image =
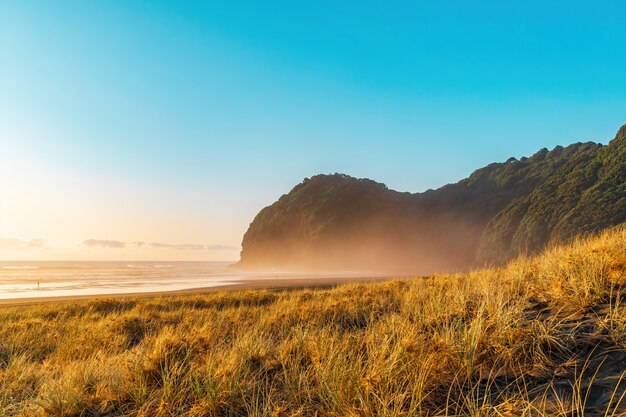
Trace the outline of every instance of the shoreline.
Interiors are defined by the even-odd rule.
[[[183,295],[204,294],[223,291],[270,290],[274,291],[294,289],[330,287],[342,284],[376,282],[397,279],[405,279],[416,276],[385,275],[383,276],[322,277],[292,278],[273,278],[263,279],[259,278],[207,287],[203,287],[163,291],[138,292],[103,294],[88,294],[80,295],[31,297],[7,299],[0,299],[0,306],[22,306],[38,304],[61,303],[75,301],[84,301],[98,299],[125,299],[171,297]]]

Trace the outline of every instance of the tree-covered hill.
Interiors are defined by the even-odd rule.
[[[499,263],[521,254],[539,251],[551,242],[565,242],[579,234],[597,231],[626,221],[626,124],[608,146],[590,142],[541,150],[530,157],[518,160],[511,158],[503,163],[493,163],[472,173],[468,178],[438,189],[414,194],[389,190],[385,185],[366,179],[357,179],[343,174],[319,175],[306,179],[272,205],[263,209],[254,219],[243,239],[240,266],[255,267],[379,270],[427,273],[435,271],[462,269],[484,263]]]

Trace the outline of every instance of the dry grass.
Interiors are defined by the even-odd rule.
[[[349,284],[330,289],[308,289],[280,292],[254,291],[130,300],[100,300],[0,309],[0,416],[19,415],[86,416],[104,415],[153,416],[289,416],[388,416],[453,415],[474,416],[621,415],[625,384],[620,384],[626,365],[626,304],[623,296],[626,265],[626,228],[549,250],[536,258],[517,260],[505,268],[480,270],[466,274],[370,284]]]

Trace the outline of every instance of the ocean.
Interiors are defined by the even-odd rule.
[[[253,276],[257,278],[264,276],[276,276],[270,273],[252,273],[228,267],[232,262],[128,262],[122,261],[100,262],[56,261],[0,261],[0,299],[9,299],[47,297],[61,297],[72,296],[154,292],[171,291],[218,286],[233,285]]]

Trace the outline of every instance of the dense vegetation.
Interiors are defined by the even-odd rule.
[[[106,299],[0,309],[0,416],[428,416],[445,415],[468,416],[611,416],[624,414],[626,355],[626,307],[623,300],[626,287],[626,229],[617,229],[590,240],[578,240],[531,259],[518,259],[503,269],[486,269],[464,274],[370,284],[349,284],[330,289],[230,292],[145,299]]]
[[[279,267],[373,269],[427,273],[435,271],[457,270],[485,263],[502,263],[520,254],[536,253],[551,243],[567,242],[577,235],[599,231],[626,221],[626,125],[607,146],[589,142],[541,150],[531,157],[491,164],[475,172],[468,178],[435,190],[414,194],[397,192],[371,180],[353,178],[345,175],[320,175],[307,179],[256,216],[243,239],[240,265],[252,267]]]

